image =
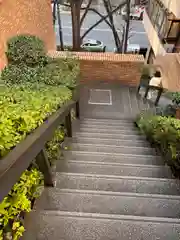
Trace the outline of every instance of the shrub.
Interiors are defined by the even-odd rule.
[[[6,51],[7,58],[9,63],[18,65],[21,64],[25,64],[28,66],[33,67],[37,65],[43,65],[47,63],[48,59],[46,55],[45,47],[43,41],[38,38],[39,37],[28,35],[19,35],[9,39],[9,40],[7,44],[7,53]]]
[[[52,59],[50,63],[45,67],[41,69],[40,78],[39,82],[43,82],[48,85],[54,85],[52,86],[59,85],[63,85],[71,89],[75,88],[78,83],[77,83],[79,71],[79,66],[78,62],[75,58],[67,57],[68,58],[64,58]]]
[[[9,65],[3,69],[1,76],[1,80],[6,84],[11,84],[9,85],[15,84],[19,84],[31,82],[37,82],[38,80],[39,68],[33,68],[23,64],[20,65],[22,66],[16,65],[11,64]]]
[[[23,139],[33,130],[39,126],[50,115],[54,112],[68,100],[71,99],[72,94],[70,90],[65,87],[56,87],[44,85],[30,85],[32,86],[16,85],[18,86],[6,87],[1,87],[0,92],[0,103],[1,101],[0,110],[0,157],[4,156],[10,150],[18,143]]]
[[[180,121],[176,119],[171,117],[153,116],[141,115],[137,120],[137,124],[140,129],[147,137],[151,142],[156,144],[160,149],[162,153],[166,159],[169,165],[175,167],[173,168],[179,169],[180,165],[179,159],[180,155],[179,156],[180,144]]]
[[[48,157],[49,160],[51,165],[53,165],[55,161],[59,156],[60,158],[60,150],[61,144],[63,141],[65,137],[65,130],[64,126],[59,126],[55,132],[53,138],[49,141],[47,142],[45,148],[46,146],[46,150]]]
[[[50,115],[71,98],[72,94],[70,90],[63,86],[59,87],[48,86],[44,84],[32,84],[22,85],[18,84],[10,87],[5,86],[1,86],[0,91],[0,130],[0,158],[6,154],[30,133],[45,121],[49,115]],[[8,196],[4,198],[0,205],[0,239],[4,239],[4,237],[16,240],[23,234],[24,230],[22,214],[31,210],[31,203],[38,195],[38,189],[42,179],[42,175],[37,169],[30,167],[30,169],[26,170],[21,177],[19,182],[14,185]],[[60,145],[64,138],[65,133],[64,128],[60,126],[55,132],[54,137],[46,145],[48,156],[51,162],[58,156],[58,152]]]
[[[77,78],[79,71],[79,65],[75,58],[68,57],[64,59],[51,59],[46,56],[44,45],[42,41],[36,37],[21,35],[9,40],[7,54],[9,64],[2,72],[1,77],[2,83],[0,87],[0,159],[6,155],[11,150],[30,133],[44,122],[53,113],[65,103],[72,98],[72,93],[68,88],[73,89],[76,85]],[[38,195],[38,188],[42,180],[42,176],[40,172],[31,165],[22,175],[18,183],[16,183],[8,195],[4,199],[0,205],[0,239],[19,239],[24,230],[22,213],[31,211],[31,203]],[[58,157],[60,147],[65,135],[65,130],[64,126],[59,126],[55,132],[53,137],[50,141],[46,143],[46,149],[52,166],[53,160]]]
[[[78,61],[76,59],[69,57],[68,57],[64,59],[58,58],[60,59],[51,59],[47,65],[43,67],[39,66],[35,67],[31,67],[24,64],[17,65],[11,64],[6,67],[3,70],[1,76],[1,80],[6,84],[10,85],[14,84],[31,83],[43,83],[48,85],[55,86],[62,85],[67,87],[70,89],[74,89],[78,83],[79,65]]]
[[[41,185],[42,181],[42,174],[35,168],[31,168],[30,170],[26,170],[22,175],[20,178],[19,182],[15,184],[10,192],[7,197],[5,197],[3,201],[0,204],[0,240],[7,239],[11,239],[15,240],[19,239],[22,235],[25,229],[24,230],[23,221],[23,217],[22,213],[30,212],[31,208],[31,204],[32,200],[33,200],[39,196],[39,186]]]
[[[176,105],[174,106],[179,107],[180,105],[180,92],[174,92],[176,93],[172,93],[172,102]]]
[[[27,35],[21,35],[14,37],[8,41],[8,48],[6,52],[9,64],[2,72],[1,80],[6,84],[10,85],[14,84],[31,83],[43,83],[54,86],[63,85],[70,89],[74,89],[77,84],[77,81],[79,73],[79,64],[77,60],[74,56],[69,55],[62,58],[54,59],[51,58],[46,55],[45,48],[43,43],[38,37]]]

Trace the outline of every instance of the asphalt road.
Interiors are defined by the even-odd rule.
[[[94,39],[102,41],[107,47],[108,52],[109,51],[113,51],[114,47],[115,47],[113,35],[111,30],[108,25],[104,22],[100,24],[94,29],[89,33],[85,39]],[[148,47],[149,44],[148,39],[141,21],[137,21],[133,20],[134,21],[131,21],[129,37],[129,43],[132,44],[139,44],[142,48]],[[68,45],[72,45],[72,40],[71,17],[70,13],[66,12],[61,12],[61,17],[63,33],[64,44]],[[81,35],[93,24],[97,22],[100,18],[96,14],[92,13],[88,13],[81,30]],[[119,36],[120,34],[121,37],[123,20],[122,20],[121,16],[117,16],[116,18],[115,16],[115,24],[118,30]],[[55,25],[56,37],[56,42],[58,46],[60,44],[58,30],[58,25],[57,20]]]

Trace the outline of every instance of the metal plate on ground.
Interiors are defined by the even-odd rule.
[[[90,89],[89,92],[89,99],[88,104],[101,105],[112,105],[112,94],[111,90],[103,89]]]

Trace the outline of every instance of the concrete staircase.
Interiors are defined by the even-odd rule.
[[[23,239],[50,240],[171,240],[180,240],[180,185],[178,180],[173,179],[169,168],[163,165],[163,161],[139,133],[130,120],[81,119],[78,130],[74,131],[73,138],[68,141],[68,148],[64,153],[64,160],[58,161],[56,172],[56,188],[46,188],[37,204],[36,209],[31,215],[31,223]]]

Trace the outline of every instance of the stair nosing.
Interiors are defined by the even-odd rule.
[[[114,141],[118,141],[118,139],[108,138],[101,138],[97,137],[99,138],[93,137],[83,137],[79,136],[81,137],[75,136],[74,136],[71,138],[70,139],[74,140],[72,139],[77,140],[81,140],[81,139],[85,140],[83,139],[88,140],[105,140]],[[148,142],[143,139],[142,140],[140,139],[135,141],[138,143],[144,143],[149,144]],[[130,139],[126,139],[122,140],[124,139],[119,139],[119,141],[130,142],[134,142],[134,141]]]
[[[131,123],[129,122],[133,123],[134,121],[133,120],[128,118],[129,119],[121,118],[123,119],[118,119],[104,118],[86,118],[82,117],[81,116],[80,121],[98,121],[96,122],[100,121],[99,122],[103,121],[108,122],[106,121],[111,122],[112,121],[117,122],[124,121],[122,122],[127,122]]]
[[[72,142],[71,144],[74,144],[84,146],[90,146],[101,147],[105,147],[120,148],[128,148],[130,149],[135,148],[140,149],[138,148],[142,149],[141,148],[149,150],[155,150],[155,149],[151,147],[139,146],[134,146],[118,145],[111,145],[103,144],[89,143],[90,144],[86,143],[76,143]]]
[[[132,129],[135,128],[133,129],[137,129],[135,125],[136,124],[131,123],[133,124],[120,124],[122,123],[118,124],[111,124],[113,125],[102,123],[98,123],[100,124],[94,123],[95,124],[91,123],[82,123],[82,121],[79,125],[80,129],[81,127],[83,128],[85,127],[90,128],[94,128],[102,126],[103,127],[115,128],[120,127],[125,128],[132,127]]]
[[[89,117],[81,116],[81,121],[82,119],[85,120],[100,120],[98,119],[105,120],[110,120],[108,119],[113,120],[113,117],[112,119],[108,118],[99,118]],[[117,120],[124,120],[124,119],[128,121],[129,118],[125,119],[127,118],[120,118]]]
[[[178,179],[172,178],[155,178],[145,177],[129,176],[113,175],[97,174],[93,174],[77,173],[60,172],[56,172],[56,175],[58,175],[58,174],[62,176],[64,175],[65,176],[72,176],[77,177],[75,176],[82,177],[98,178],[105,179],[103,178],[108,179],[114,179],[121,180],[119,179],[133,180],[156,181],[167,182],[171,182],[169,181],[176,183],[178,182]]]
[[[145,139],[145,136],[140,134],[134,134],[136,133],[132,134],[122,134],[122,132],[120,136],[128,136],[129,137],[133,136],[142,137],[142,139]],[[88,132],[75,131],[77,132],[74,132],[74,136],[77,136],[81,134],[98,134],[94,132],[93,133],[91,132],[86,131]],[[103,135],[112,136],[112,135],[115,136],[119,136],[119,134],[113,133],[114,134],[102,132],[98,132],[99,135],[100,133],[103,137]]]
[[[66,161],[67,164],[70,163],[84,164],[91,165],[91,164],[98,165],[118,166],[133,167],[139,167],[154,168],[164,168],[168,169],[170,168],[166,165],[162,165],[158,166],[160,165],[144,164],[134,164],[122,163],[106,162],[102,162],[86,161],[70,160]]]
[[[102,195],[109,196],[122,196],[133,197],[146,198],[161,199],[180,200],[180,196],[176,195],[170,195],[164,194],[166,195],[161,194],[157,194],[139,193],[121,192],[117,192],[97,190],[90,190],[74,189],[70,189],[66,188],[60,189],[56,187],[56,188],[50,189],[50,191],[58,191],[58,193],[67,193],[72,194],[70,193],[78,194],[93,195],[102,196],[100,195],[104,196]],[[48,190],[49,192],[49,189]]]
[[[108,129],[109,131],[118,132],[127,132],[138,133],[139,132],[138,129],[134,128],[136,129],[129,129],[131,130],[123,129]],[[85,131],[90,132],[88,130],[90,129],[87,127],[81,127],[80,130],[81,132],[81,130],[83,131],[87,130]],[[98,128],[101,132],[101,130],[108,130],[103,128],[101,129],[100,130],[97,125],[97,128],[93,128],[93,130],[97,130]],[[89,130],[92,131],[92,129]]]
[[[89,155],[90,152],[93,155],[108,155],[112,156],[112,154],[114,155],[128,157],[126,156],[131,157],[142,157],[153,158],[151,157],[161,158],[161,156],[159,155],[143,154],[135,154],[125,153],[127,154],[123,153],[107,153],[101,152],[97,151],[99,152],[86,151],[76,150],[71,149],[67,151],[64,152],[80,153],[79,154],[85,155]]]
[[[180,219],[175,218],[171,218],[153,217],[135,216],[131,215],[105,214],[93,213],[75,212],[64,211],[56,210],[39,210],[39,213],[42,215],[50,216],[51,215],[55,216],[70,217],[77,217],[95,219],[114,220],[134,221],[135,222],[149,222],[160,223],[175,224],[180,224]]]

